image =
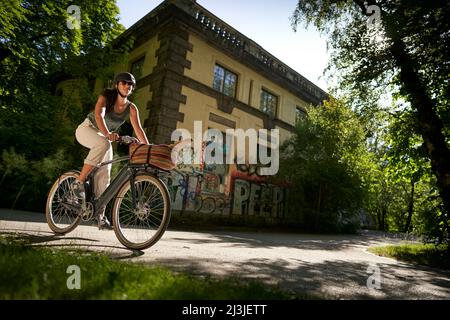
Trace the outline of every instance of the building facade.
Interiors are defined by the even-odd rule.
[[[297,117],[305,112],[305,106],[318,105],[328,96],[325,92],[266,51],[260,46],[192,0],[166,0],[122,34],[117,41],[118,45],[130,38],[134,37],[134,46],[129,55],[128,64],[117,66],[117,71],[128,70],[136,76],[137,82],[134,101],[140,110],[141,119],[151,143],[171,143],[171,135],[177,129],[185,129],[194,133],[194,123],[201,120],[202,130],[214,128],[225,134],[227,129],[278,129],[280,143],[290,137]],[[258,164],[205,164],[198,166],[179,166],[185,175],[174,173],[170,182],[172,189],[175,209],[222,214],[260,215],[280,218],[284,216],[286,189],[278,184],[269,183],[267,177],[260,176]]]

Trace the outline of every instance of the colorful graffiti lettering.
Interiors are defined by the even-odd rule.
[[[215,173],[203,171],[198,171],[191,167],[189,171],[183,167],[183,171],[179,170],[173,171],[166,181],[170,190],[172,201],[172,208],[181,212],[197,212],[202,213],[248,215],[260,216],[278,218],[284,218],[287,189],[282,186],[268,183],[265,177],[261,177],[257,175],[250,175],[244,172],[237,170],[232,171],[227,186],[224,179],[221,175]]]
[[[281,187],[271,184],[257,183],[251,181],[239,179],[234,179],[234,190],[233,213],[235,214],[264,216],[280,218],[284,218],[284,213],[286,193],[286,189],[282,189]]]

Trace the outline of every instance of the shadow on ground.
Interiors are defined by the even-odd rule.
[[[100,244],[94,244],[91,242],[99,242],[99,240],[87,238],[75,237],[71,237],[66,235],[58,236],[53,234],[49,235],[33,234],[26,233],[27,230],[23,230],[23,232],[19,232],[19,230],[1,230],[0,235],[2,235],[30,245],[38,247],[57,248],[72,250],[84,250],[98,254],[100,252],[94,248],[100,248],[104,251],[102,253],[113,259],[121,260],[130,259],[143,255],[144,251],[128,249],[122,246],[115,246]],[[64,243],[52,243],[52,242],[64,240]],[[86,241],[90,243],[84,244],[81,241]],[[120,248],[120,253],[115,251]],[[110,251],[107,249],[115,249]],[[69,241],[75,241],[72,243]]]
[[[238,266],[230,264],[222,267],[226,272],[217,273],[211,272],[210,266],[206,266],[203,261],[193,261],[189,259],[160,259],[151,262],[153,266],[156,262],[177,272],[187,272],[203,277],[233,277],[241,280],[256,281],[278,287],[282,289],[301,294],[306,293],[322,297],[326,299],[393,299],[397,300],[408,299],[450,299],[450,272],[441,272],[439,277],[436,277],[436,273],[425,267],[405,265],[376,264],[380,268],[381,289],[374,288],[373,283],[369,277],[374,275],[368,272],[368,264],[361,262],[352,262],[339,260],[335,261],[325,261],[321,263],[308,263],[299,259],[296,267],[292,269],[292,264],[282,260],[268,262],[262,259],[250,261]],[[434,287],[434,292],[429,292],[422,287],[426,283]],[[423,272],[420,277],[416,276],[418,270]]]

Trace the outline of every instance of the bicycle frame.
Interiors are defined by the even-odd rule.
[[[136,203],[134,187],[134,179],[139,172],[148,172],[149,167],[154,171],[151,174],[158,178],[160,172],[166,172],[163,170],[157,169],[157,168],[147,164],[127,164],[122,167],[116,177],[112,180],[110,184],[96,200],[94,192],[95,175],[98,170],[103,166],[111,164],[129,160],[129,155],[112,160],[101,163],[93,169],[87,178],[88,183],[86,190],[86,196],[87,202],[91,202],[94,208],[94,214],[98,214],[101,209],[107,206],[107,205],[115,196],[123,184],[128,180],[130,181],[130,185],[132,197],[132,205],[136,207]]]
[[[115,163],[124,161],[129,160],[129,156],[125,156],[117,159],[101,163],[92,170],[87,179],[89,183],[87,184],[86,195],[87,202],[91,202],[94,207],[94,213],[98,214],[101,208],[104,208],[114,197],[117,193],[119,189],[127,180],[131,180],[131,187],[133,191],[133,205],[134,203],[134,177],[138,171],[146,168],[143,165],[137,168],[131,167],[128,165],[124,165],[120,170],[116,177],[113,179],[109,185],[100,196],[96,200],[94,192],[95,179],[95,175],[99,169],[103,166]]]

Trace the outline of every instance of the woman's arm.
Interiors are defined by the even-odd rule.
[[[137,107],[132,103],[130,105],[130,120],[137,137],[141,143],[149,144],[149,142],[145,133],[141,125],[140,119],[139,116],[139,111]]]
[[[94,114],[96,123],[99,130],[108,140],[113,141],[117,140],[119,136],[118,135],[117,133],[110,133],[107,127],[105,122],[104,117],[106,110],[106,98],[102,95],[100,95],[95,106]]]

